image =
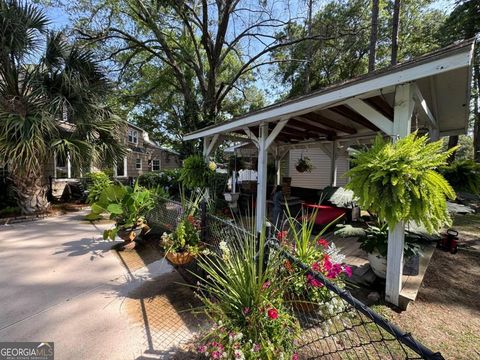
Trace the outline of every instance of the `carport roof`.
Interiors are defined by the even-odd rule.
[[[346,139],[373,135],[380,131],[393,136],[393,114],[395,87],[409,82],[414,85],[416,102],[415,119],[412,123],[412,128],[437,128],[441,136],[466,133],[468,127],[471,69],[475,39],[469,39],[446,47],[401,64],[381,70],[295,98],[274,104],[228,121],[201,129],[184,136],[184,140],[191,140],[220,134],[235,133],[244,135],[246,131],[258,136],[257,126],[263,123],[269,123],[272,130],[278,121],[289,120],[275,139],[276,144],[319,140]]]

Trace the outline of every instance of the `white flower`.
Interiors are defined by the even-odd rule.
[[[244,360],[245,358],[245,357],[242,351],[238,349],[234,351],[234,355],[235,359]]]
[[[212,252],[208,249],[204,249],[201,253],[204,255],[210,255],[211,253]]]
[[[234,340],[237,341],[241,340],[243,338],[243,334],[240,332],[238,333],[234,336]]]

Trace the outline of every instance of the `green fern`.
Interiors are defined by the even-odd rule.
[[[448,158],[456,148],[446,151],[442,151],[442,141],[428,142],[428,136],[419,137],[414,133],[394,143],[384,140],[381,136],[377,137],[372,147],[365,151],[358,151],[353,156],[354,168],[345,174],[351,179],[347,187],[357,195],[359,205],[374,212],[391,227],[401,221],[414,221],[424,226],[431,233],[452,222],[447,210],[446,199],[455,199],[455,193],[453,189],[443,176],[436,171],[441,166],[445,165]]]

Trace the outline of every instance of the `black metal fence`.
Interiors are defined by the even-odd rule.
[[[298,320],[302,328],[301,336],[297,340],[297,348],[301,359],[418,359],[439,360],[444,358],[441,354],[431,350],[418,341],[409,333],[405,332],[374,311],[352,295],[348,290],[340,288],[320,273],[313,271],[305,264],[301,262],[280,246],[275,238],[270,237],[266,244],[269,252],[274,252],[284,259],[294,264],[304,271],[305,275],[309,275],[322,283],[329,290],[329,301],[321,303],[307,302],[299,296],[292,295],[287,300],[291,310]],[[219,252],[219,245],[221,241],[237,240],[243,236],[254,236],[253,233],[233,220],[223,219],[207,213],[205,205],[201,208],[202,228],[202,239],[211,251]],[[151,223],[160,225],[163,229],[173,229],[182,215],[181,203],[165,199],[152,213],[148,219]],[[192,279],[189,275],[192,271],[197,273],[201,271],[194,263],[190,263],[187,268],[177,268],[187,281]]]

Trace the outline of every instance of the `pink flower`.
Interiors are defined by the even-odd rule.
[[[318,262],[314,262],[311,267],[312,270],[315,271],[319,272],[321,271],[320,264]]]
[[[307,274],[307,284],[311,285],[311,286],[319,288],[324,286],[325,285],[313,276],[309,274]]]
[[[277,309],[273,308],[272,308],[267,311],[267,313],[269,318],[273,320],[274,320],[278,318],[278,313]]]
[[[261,347],[260,346],[259,344],[254,344],[253,349],[254,352],[259,352]]]
[[[267,280],[262,286],[263,291],[264,290],[269,288],[271,284],[271,282]]]
[[[248,315],[250,313],[250,309],[249,307],[245,307],[243,310],[243,312],[244,316]]]
[[[344,265],[343,268],[344,273],[349,277],[353,276],[352,275],[352,270],[350,266],[346,265]]]
[[[325,257],[323,261],[323,266],[325,271],[329,271],[331,270],[333,265],[332,264],[329,258]]]
[[[295,352],[292,356],[292,360],[299,360],[299,355],[296,353]]]
[[[343,270],[341,265],[339,264],[333,264],[329,270],[327,272],[327,277],[333,279],[337,277]]]
[[[329,244],[327,240],[323,238],[321,238],[317,241],[317,245],[322,246],[324,248],[328,248]]]
[[[212,359],[220,359],[222,355],[220,351],[213,351],[211,354]]]
[[[207,347],[206,345],[202,345],[198,347],[197,350],[198,352],[203,354],[204,353],[207,351]]]

